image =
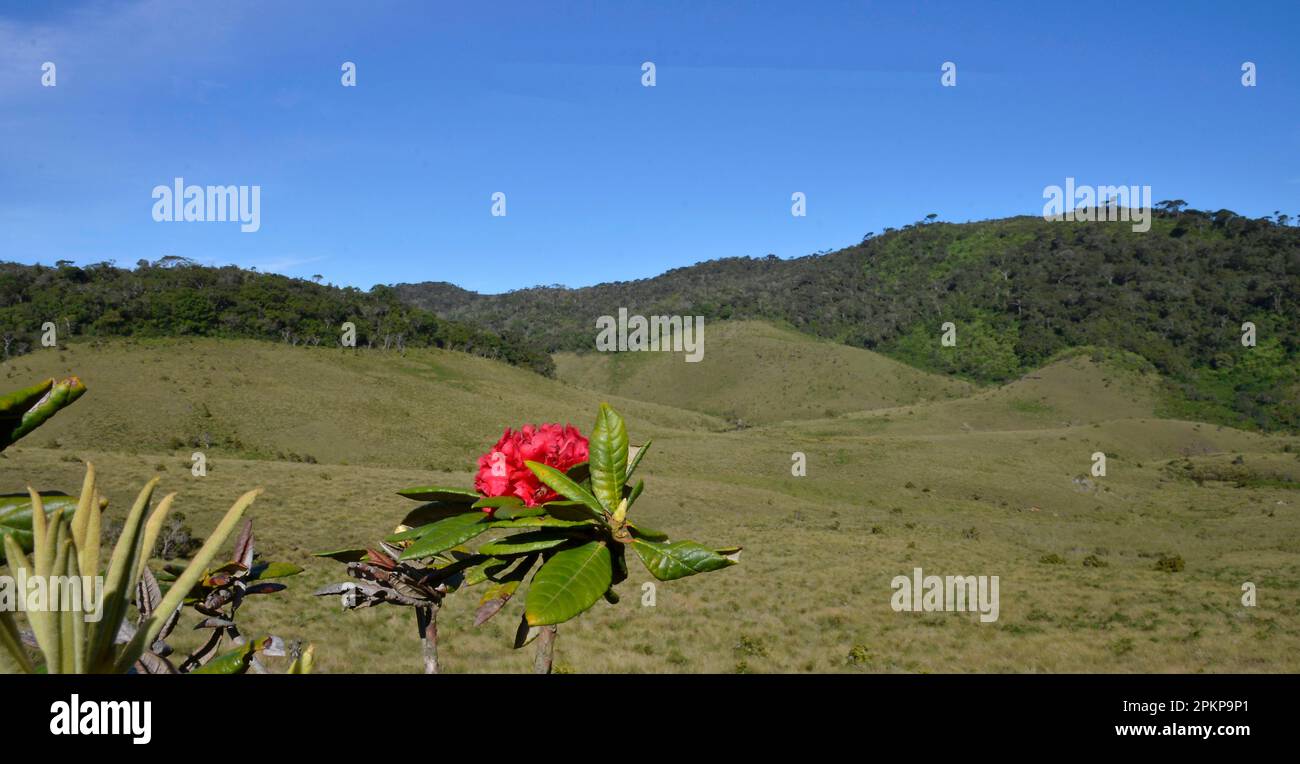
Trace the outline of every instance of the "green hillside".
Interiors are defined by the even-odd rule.
[[[714,415],[740,425],[836,416],[851,411],[883,408],[963,395],[974,389],[967,383],[922,371],[871,352],[754,321],[706,323],[704,360],[688,364],[680,353],[648,352],[556,354],[557,374],[561,380],[605,394],[666,404]]]
[[[739,431],[718,417],[652,402],[615,398],[635,441],[656,438],[637,510],[648,524],[745,546],[741,564],[716,575],[688,578],[659,588],[655,608],[637,601],[647,575],[636,566],[619,606],[600,604],[579,623],[562,627],[556,667],[574,672],[1291,672],[1300,670],[1300,440],[1154,416],[1157,383],[1138,366],[1088,352],[1068,355],[1007,385],[963,396],[811,418],[783,417]],[[317,587],[343,578],[341,565],[309,556],[312,551],[368,543],[390,531],[410,503],[393,495],[395,487],[430,482],[469,486],[473,461],[510,425],[543,420],[571,421],[589,431],[598,394],[505,364],[444,350],[348,351],[248,341],[114,339],[34,352],[0,365],[9,385],[76,370],[90,390],[79,402],[0,457],[0,490],[76,488],[85,458],[95,462],[115,513],[121,513],[142,481],[157,472],[196,531],[206,530],[240,491],[259,484],[267,489],[252,510],[262,552],[306,567],[287,592],[245,605],[246,631],[314,642],[323,671],[420,671],[408,613],[394,607],[342,614],[337,601],[308,596]],[[894,613],[888,581],[919,566],[938,575],[999,575],[1002,613],[993,625],[959,613]],[[477,597],[451,597],[440,619],[443,662],[449,672],[527,671],[532,652],[507,650],[518,610],[476,629],[471,624]],[[792,353],[824,373],[889,371],[892,365],[850,348],[797,343],[784,331],[742,324],[722,330],[762,352]],[[734,356],[736,394],[764,394],[744,374],[782,384],[768,357]],[[189,455],[206,432],[209,475],[192,477]],[[1259,586],[1258,607],[1240,605],[1243,581]],[[1108,454],[1107,476],[1090,475],[1091,454]],[[1161,557],[1186,561],[1176,574],[1156,569]],[[807,457],[807,476],[790,472],[795,451]],[[831,399],[848,407],[859,387]],[[705,367],[725,357],[709,344]],[[899,388],[868,401],[887,405]]]
[[[1170,380],[1169,394],[1181,416],[1255,428],[1300,430],[1300,228],[1239,216],[1227,210],[1208,212],[1171,207],[1158,211],[1149,232],[1133,232],[1129,223],[1051,222],[1028,216],[960,224],[918,224],[865,239],[861,244],[826,254],[797,258],[726,258],[673,270],[653,278],[574,289],[541,287],[483,296],[443,283],[396,285],[397,296],[444,316],[522,335],[552,350],[580,351],[593,348],[595,318],[626,308],[636,314],[703,315],[707,320],[760,319],[853,346],[872,349],[927,370],[987,383],[1007,382],[1037,368],[1062,351],[1093,345],[1138,354]],[[937,341],[945,321],[956,327],[956,347],[944,347]],[[1242,326],[1247,321],[1256,325],[1257,347],[1242,347]]]
[[[15,388],[20,380],[77,374],[91,387],[75,415],[56,418],[34,435],[35,443],[136,452],[188,451],[197,448],[246,457],[436,469],[464,463],[466,452],[494,442],[506,426],[534,420],[585,423],[599,401],[596,394],[573,388],[515,367],[457,352],[432,349],[396,351],[288,346],[267,341],[198,339],[111,339],[72,343],[58,351],[42,350],[9,361],[0,367]],[[724,423],[701,414],[615,398],[615,402],[653,433],[665,428],[723,429]]]

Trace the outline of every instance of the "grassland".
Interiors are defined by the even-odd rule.
[[[577,672],[984,672],[1295,671],[1300,669],[1300,440],[1157,417],[1159,382],[1132,367],[1073,353],[1007,386],[973,391],[863,352],[748,323],[711,326],[703,363],[686,365],[679,355],[558,359],[561,380],[548,380],[513,367],[451,352],[369,353],[297,348],[247,341],[116,341],[37,352],[0,365],[11,387],[45,376],[78,372],[91,392],[0,459],[0,490],[76,488],[85,459],[97,464],[115,511],[122,512],[141,482],[156,473],[200,534],[244,488],[266,486],[253,511],[262,552],[306,567],[286,593],[252,602],[241,612],[248,629],[316,643],[321,671],[416,672],[421,664],[409,613],[395,608],[344,614],[336,601],[308,596],[319,585],[342,579],[342,565],[310,556],[311,551],[370,543],[390,530],[410,504],[392,493],[399,486],[429,482],[470,485],[472,461],[508,426],[528,421],[571,421],[588,430],[598,400],[608,399],[626,416],[635,441],[656,438],[645,465],[647,491],[635,509],[646,523],[715,544],[743,544],[741,564],[719,573],[659,585],[654,608],[639,602],[646,573],[635,564],[620,605],[604,604],[559,632],[557,668]],[[531,655],[509,650],[519,603],[477,630],[472,625],[475,592],[452,597],[440,618],[444,669],[455,672],[527,671]],[[894,613],[889,581],[920,566],[929,574],[1000,576],[1001,610],[998,622],[981,625],[972,613]],[[209,455],[209,475],[191,477],[189,456],[196,444]],[[1186,562],[1180,573],[1156,570],[1159,558],[1177,555]],[[1243,607],[1240,587],[1248,581],[1258,586],[1258,606]],[[1091,454],[1108,454],[1107,476],[1090,476]],[[791,453],[807,454],[807,477],[791,475]]]
[[[708,325],[702,362],[684,363],[681,354],[664,352],[556,354],[557,377],[572,385],[600,392],[708,413],[735,423],[751,424],[838,416],[845,413],[966,395],[973,386],[944,376],[927,373],[877,354],[755,321],[736,321]]]

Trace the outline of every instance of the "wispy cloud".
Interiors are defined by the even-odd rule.
[[[329,260],[329,256],[304,256],[286,255],[268,259],[260,258],[252,260],[235,260],[232,264],[248,269],[255,268],[259,271],[264,272],[279,273],[285,275],[300,275],[306,270],[304,266]],[[219,265],[224,264],[213,260],[201,260],[208,265]]]
[[[189,62],[219,61],[223,46],[246,16],[244,4],[236,2],[222,3],[222,13],[212,13],[210,5],[190,0],[130,0],[108,4],[64,5],[56,12],[37,17],[0,16],[0,101],[40,93],[41,63],[52,60],[57,66],[60,87],[72,83],[90,71],[99,82],[140,83],[168,76],[169,63],[180,59]]]

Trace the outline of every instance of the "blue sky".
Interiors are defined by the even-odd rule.
[[[0,259],[33,262],[116,260],[120,266],[169,254],[357,285],[443,279],[485,293],[554,282],[573,286],[643,277],[711,258],[769,254],[791,257],[855,243],[864,233],[916,221],[931,211],[952,222],[1042,212],[1044,187],[1074,176],[1080,184],[1151,184],[1154,199],[1183,198],[1195,207],[1262,215],[1300,210],[1300,3],[1133,3],[536,2],[12,2],[0,0]],[[261,230],[242,234],[237,223],[154,223],[152,189],[178,176],[198,185],[261,185]],[[339,84],[344,60],[357,63],[357,88]],[[1258,87],[1240,85],[1243,61],[1257,63]],[[957,64],[957,87],[939,85],[944,61]],[[807,195],[807,217],[790,215],[792,192]],[[40,86],[44,61],[57,65],[57,87]],[[491,216],[491,194],[506,193],[507,216]],[[643,61],[656,63],[657,86],[641,86]]]

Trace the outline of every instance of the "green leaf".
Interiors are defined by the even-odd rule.
[[[627,478],[628,439],[623,419],[607,404],[602,403],[589,442],[589,460],[593,493],[607,511],[613,512],[623,498],[622,490]]]
[[[532,581],[525,606],[525,615],[528,626],[541,626],[561,623],[574,617],[591,607],[609,587],[612,575],[610,551],[603,541],[592,541],[580,546],[555,552],[542,566]]]
[[[511,529],[534,528],[570,528],[596,525],[592,519],[570,520],[562,520],[543,516],[538,517],[525,517],[508,521],[493,521],[490,527],[496,529],[500,528]]]
[[[397,491],[398,495],[417,501],[437,501],[458,504],[473,504],[481,498],[476,492],[461,489],[436,486],[418,486]]]
[[[629,523],[628,526],[631,530],[633,536],[651,541],[660,542],[668,541],[668,534],[652,529],[640,524],[635,524]]]
[[[263,649],[271,644],[270,637],[259,640],[248,640],[244,644],[217,656],[202,666],[191,671],[192,674],[212,674],[225,675],[242,674],[247,671],[256,652]]]
[[[303,572],[303,568],[288,562],[267,562],[254,565],[249,573],[248,580],[264,580],[294,576]]]
[[[21,421],[22,416],[46,394],[54,384],[54,378],[49,378],[41,382],[26,388],[11,392],[0,397],[0,418],[10,420],[14,423]]]
[[[505,507],[498,509],[492,513],[493,518],[497,520],[511,520],[528,517],[535,517],[545,514],[545,510],[541,507],[524,507]]]
[[[660,543],[638,538],[633,541],[633,545],[645,566],[654,577],[662,581],[673,580],[700,573],[714,571],[737,563],[696,542],[685,540],[667,543]]]
[[[464,571],[464,585],[469,586],[474,586],[488,579],[496,572],[510,565],[512,560],[493,557],[488,558]]]
[[[258,488],[244,494],[234,503],[214,529],[150,617],[141,624],[132,638],[120,652],[114,670],[124,673],[159,636],[166,622],[174,611],[181,606],[185,596],[201,578],[204,569],[210,564],[232,533],[245,512],[263,489]],[[114,637],[121,622],[120,615],[110,632]],[[95,626],[104,627],[102,621]]]
[[[473,503],[472,508],[477,509],[511,507],[523,506],[524,502],[518,496],[512,495],[504,495],[506,496],[483,497]]]
[[[603,520],[605,512],[600,502],[589,492],[573,481],[563,473],[548,465],[530,461],[524,462],[543,483],[558,493],[587,507],[595,518]]]
[[[514,649],[519,649],[526,646],[536,639],[541,632],[541,628],[533,626],[529,626],[526,616],[521,616],[520,622],[516,632],[513,645]]]
[[[314,645],[309,644],[305,647],[300,655],[293,662],[286,672],[288,674],[308,674],[312,673],[314,661]]]
[[[628,575],[628,570],[626,556],[626,549],[627,545],[622,543],[617,543],[612,546],[611,552],[612,560],[611,568],[612,570],[612,577],[610,587],[606,594],[606,599],[613,603],[617,603],[617,596],[611,601],[609,595],[613,588],[627,579]]]
[[[390,543],[398,543],[408,541],[417,540],[432,530],[435,523],[431,522],[407,529],[407,530],[389,535],[384,540]]]
[[[532,567],[536,559],[536,555],[530,555],[522,561],[496,584],[488,589],[480,600],[480,605],[476,612],[474,625],[479,626],[498,613],[515,593],[528,572]]]
[[[590,476],[590,467],[589,462],[583,461],[570,467],[565,473],[568,477],[578,484],[582,484],[589,480]]]
[[[0,673],[6,674],[17,673],[34,673],[35,667],[26,648],[22,643],[20,634],[16,620],[12,614],[6,610],[0,610]]]
[[[485,622],[498,612],[508,602],[520,585],[521,580],[507,580],[493,585],[485,593],[475,614],[474,626],[478,626]]]
[[[86,387],[76,376],[57,381],[52,378],[36,385],[0,398],[0,451],[37,428],[63,408],[73,403],[86,392]]]
[[[488,515],[479,511],[456,515],[424,527],[422,535],[401,554],[400,560],[408,560],[429,557],[452,548],[478,536],[489,528]]]
[[[590,519],[592,514],[588,507],[581,502],[573,501],[552,501],[544,504],[539,508],[546,514],[556,519],[573,521]]]
[[[507,536],[485,544],[479,547],[478,551],[483,554],[510,556],[549,549],[560,545],[572,540],[572,536],[553,530],[541,530]]]
[[[482,511],[473,508],[472,504],[460,503],[452,503],[436,501],[421,505],[411,510],[404,516],[400,524],[413,528],[428,525],[454,515]]]
[[[0,538],[10,534],[26,554],[33,551],[32,515],[33,511],[30,495],[25,493],[19,494],[6,494],[0,497]],[[65,516],[71,516],[76,508],[78,499],[61,492],[39,492],[48,519],[58,510],[63,510]],[[7,562],[2,543],[0,541],[0,563]]]
[[[632,456],[627,469],[627,479],[631,478],[644,455],[649,450],[654,440],[649,438],[643,446],[638,447]]]

